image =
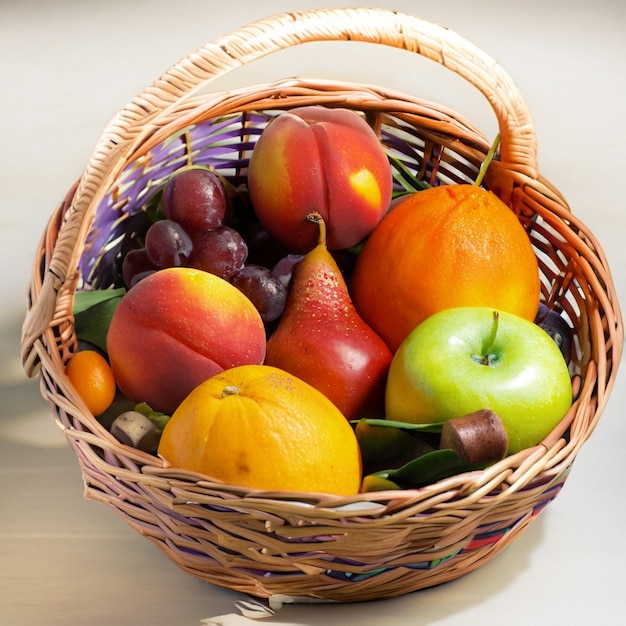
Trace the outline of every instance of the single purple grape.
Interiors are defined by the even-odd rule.
[[[569,361],[571,354],[571,347],[573,339],[573,330],[566,320],[555,310],[550,308],[544,303],[540,303],[538,311],[534,321],[535,323],[551,336],[561,351],[566,361]]]
[[[281,281],[281,282],[286,288],[289,285],[294,269],[298,262],[304,258],[304,255],[294,254],[288,254],[278,261],[274,266],[272,270],[272,274]]]
[[[134,278],[156,270],[156,268],[150,259],[145,248],[139,248],[128,251],[124,257],[122,264],[122,276],[127,289],[137,282]]]
[[[192,251],[193,246],[191,238],[179,223],[167,219],[154,222],[145,235],[145,246],[148,257],[155,267],[159,269],[184,266]]]
[[[149,270],[135,274],[132,279],[129,288],[131,288],[132,287],[145,278],[160,270],[153,269],[155,270]]]
[[[287,293],[287,287],[274,275],[270,269],[259,265],[250,264],[240,269],[231,277],[230,282],[249,298],[255,306],[264,322],[272,322],[279,318],[284,310]]]
[[[246,243],[237,230],[225,225],[196,234],[193,239],[193,250],[187,262],[187,266],[205,271],[217,275],[226,280],[244,265],[248,252]]]
[[[165,217],[179,223],[187,232],[192,233],[212,229],[221,225],[225,216],[227,205],[227,197],[223,186],[219,178],[216,174],[205,168],[194,167],[174,173],[164,188],[161,200],[161,207]]]

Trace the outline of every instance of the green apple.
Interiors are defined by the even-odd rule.
[[[415,423],[440,422],[482,409],[489,409],[500,415],[509,437],[509,454],[537,444],[558,424],[572,404],[572,387],[568,367],[557,345],[545,331],[534,323],[515,315],[485,307],[461,307],[444,310],[429,317],[410,333],[398,349],[390,366],[385,401],[387,419]]]

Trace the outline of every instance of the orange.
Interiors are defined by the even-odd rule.
[[[359,492],[361,476],[361,458],[356,436],[349,422],[329,399],[310,385],[280,369],[265,365],[242,365],[224,371],[203,382],[186,397],[167,423],[161,437],[158,452],[171,466],[204,474],[228,484],[265,490],[302,491],[349,495]]]
[[[366,242],[356,264],[352,280],[352,298],[359,313],[394,351],[420,322],[440,310],[461,306],[489,306],[533,320],[538,309],[540,293],[540,283],[538,262],[526,231],[512,210],[493,193],[473,185],[461,184],[436,187],[415,193],[400,203],[388,213]]]
[[[97,416],[104,412],[113,402],[116,391],[116,383],[111,369],[106,359],[99,353],[93,350],[81,350],[71,357],[65,368],[65,372],[76,391],[93,415]]]

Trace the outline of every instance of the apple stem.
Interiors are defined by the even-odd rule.
[[[325,247],[326,245],[326,227],[325,222],[323,218],[319,212],[315,211],[307,214],[307,220],[308,220],[317,224],[319,228],[319,234],[318,245]]]
[[[491,330],[488,338],[488,342],[486,347],[483,351],[483,355],[480,359],[481,364],[485,365],[489,365],[491,362],[491,352],[494,344],[498,329],[499,315],[498,311],[494,310]]]

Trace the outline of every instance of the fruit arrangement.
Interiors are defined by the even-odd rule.
[[[496,61],[449,29],[392,10],[360,8],[291,12],[255,22],[194,51],[157,79],[110,121],[81,176],[54,211],[37,251],[22,339],[22,359],[28,375],[41,375],[41,388],[81,465],[85,496],[106,504],[186,572],[210,583],[265,597],[285,596],[350,601],[392,597],[452,580],[478,568],[517,538],[562,489],[578,451],[597,425],[616,377],[623,343],[622,320],[609,266],[597,240],[539,171],[533,123],[518,88]],[[431,60],[476,86],[493,108],[501,137],[492,145],[473,124],[449,108],[375,85],[295,77],[220,93],[204,90],[214,78],[270,53],[302,43],[331,41],[390,46]]]
[[[566,414],[574,396],[568,363],[574,334],[566,319],[540,299],[539,265],[526,231],[517,216],[497,196],[477,183],[394,188],[392,163],[380,139],[361,115],[349,109],[303,106],[277,115],[264,129],[251,156],[244,183],[238,185],[209,167],[190,162],[173,171],[134,219],[117,256],[112,286],[76,293],[75,314],[80,350],[68,361],[67,374],[88,407],[119,441],[163,458],[166,463],[229,484],[267,490],[309,491],[349,495],[364,491],[418,487],[456,473],[479,469],[542,441]]]

